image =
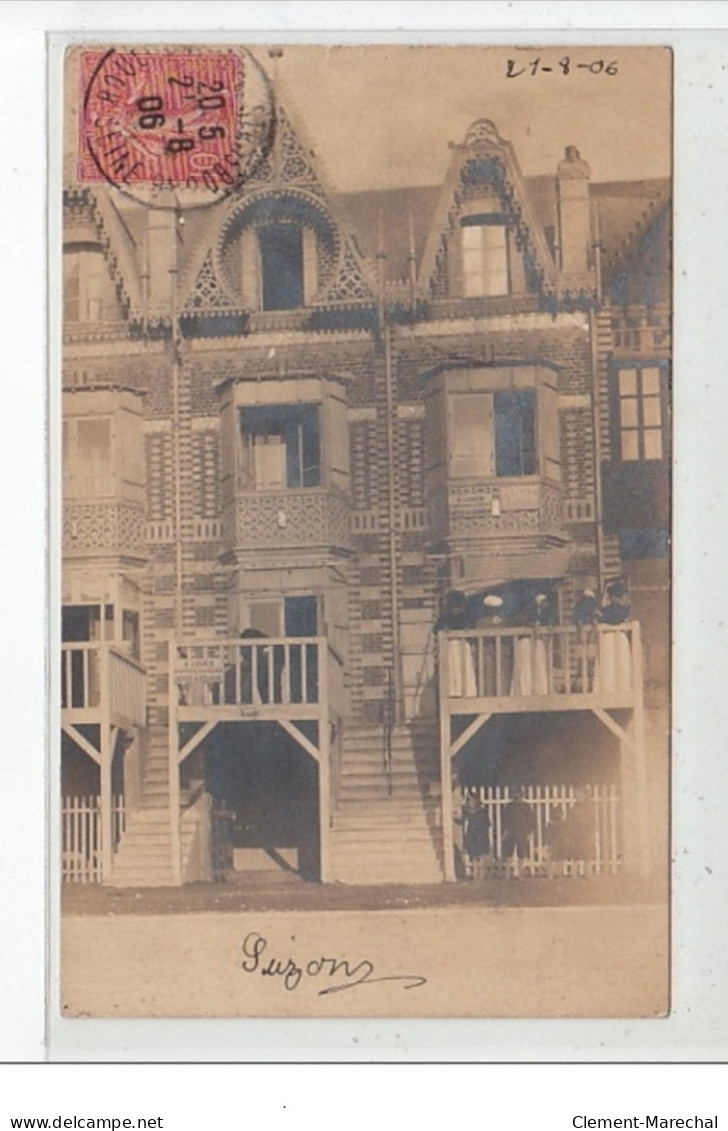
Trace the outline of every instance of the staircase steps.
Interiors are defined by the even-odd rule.
[[[343,731],[337,804],[331,834],[331,874],[339,882],[354,884],[419,883],[437,883],[443,880],[443,853],[439,804],[436,797],[438,777],[438,736],[435,727],[405,725],[394,726],[391,736],[391,770],[384,765],[384,735],[381,727],[362,725],[347,727]]]

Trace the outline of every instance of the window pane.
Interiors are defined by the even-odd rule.
[[[301,426],[301,448],[302,480],[301,485],[305,487],[315,487],[320,485],[320,444],[319,413],[317,407],[312,407],[304,411]]]
[[[500,295],[507,294],[509,289],[508,284],[507,233],[504,226],[489,225],[482,228],[483,237],[484,265],[484,295]]]
[[[655,397],[651,397],[643,399],[643,421],[646,426],[659,427],[661,424],[661,407],[659,398]]]
[[[301,227],[291,223],[275,223],[261,228],[258,233],[261,257],[263,290],[263,310],[294,309],[303,306],[303,244]]]
[[[277,405],[273,406],[258,406],[242,410],[242,444],[253,452],[254,486],[261,488],[294,488],[318,486],[321,480],[320,465],[319,408],[311,405],[298,406]]]
[[[638,431],[622,431],[621,438],[622,459],[626,461],[639,460],[639,454]]]
[[[495,419],[496,476],[518,476],[535,474],[536,468],[535,433],[535,391],[531,388],[496,392],[494,397]]]
[[[642,368],[641,373],[642,391],[644,396],[659,396],[660,390],[660,372],[659,368]]]
[[[628,398],[620,400],[620,416],[622,425],[628,427],[637,427],[638,423],[638,403],[636,399]]]
[[[637,388],[636,371],[633,369],[623,369],[619,371],[619,390],[620,396],[637,396]]]
[[[660,430],[656,429],[650,429],[644,431],[644,458],[648,460],[656,460],[662,458],[662,439]]]

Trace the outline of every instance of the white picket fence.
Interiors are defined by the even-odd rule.
[[[87,883],[99,883],[102,879],[100,808],[100,797],[92,796],[67,796],[62,799],[61,817],[62,821],[62,882]],[[112,834],[115,847],[125,827],[124,798],[116,795],[112,800]]]
[[[535,829],[529,840],[529,856],[519,863],[519,873],[529,876],[589,875],[616,874],[620,869],[620,803],[616,785],[602,785],[583,786],[593,810],[593,846],[588,858],[557,859],[549,846],[549,827],[558,813],[565,822],[576,801],[576,787],[563,785],[523,787],[523,800],[532,808],[535,819]],[[491,854],[486,859],[486,875],[502,877],[515,872],[515,862],[503,858],[503,811],[513,798],[508,787],[480,787],[476,791],[488,814],[490,825]],[[463,805],[466,794],[473,791],[462,789]]]

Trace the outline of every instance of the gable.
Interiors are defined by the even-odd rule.
[[[314,165],[314,157],[284,109],[277,107],[276,128],[272,148],[248,176],[241,190],[225,203],[223,219],[216,210],[199,239],[180,280],[184,311],[198,311],[207,307],[232,310],[255,310],[263,308],[260,231],[277,225],[299,225],[302,235],[301,291],[305,292],[304,306],[311,307],[354,302],[373,302],[376,291],[373,277],[350,236],[351,227],[341,202],[327,191]]]
[[[557,291],[556,267],[544,228],[531,201],[527,185],[510,144],[501,138],[492,122],[482,119],[471,125],[462,144],[453,147],[453,157],[436,209],[419,272],[418,287],[423,294],[444,297],[453,290],[452,277],[456,270],[456,244],[463,221],[482,212],[497,216],[507,232],[522,275],[524,290],[540,293]]]

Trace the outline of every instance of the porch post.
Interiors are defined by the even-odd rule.
[[[112,774],[113,743],[110,710],[109,656],[108,647],[103,644],[99,647],[100,683],[101,690],[100,701],[100,724],[99,743],[100,765],[100,816],[101,868],[102,882],[107,883],[111,881],[113,862]]]
[[[453,834],[452,780],[451,753],[451,719],[447,691],[450,687],[447,640],[443,633],[438,633],[438,673],[440,734],[442,835],[445,881],[455,881],[455,868]]]
[[[177,698],[178,692],[175,675],[176,640],[171,640],[169,644],[168,743],[168,752],[170,843],[172,885],[182,885],[181,867],[180,804],[179,773],[179,747]]]
[[[634,686],[634,708],[632,726],[634,744],[635,778],[639,872],[644,877],[650,875],[650,853],[649,804],[647,776],[643,680],[642,646],[639,624],[635,622],[632,631],[632,655]]]
[[[319,706],[318,737],[319,756],[318,761],[319,811],[320,881],[325,884],[330,878],[330,726],[330,701],[328,675],[328,651],[324,640],[319,640],[318,651]]]

